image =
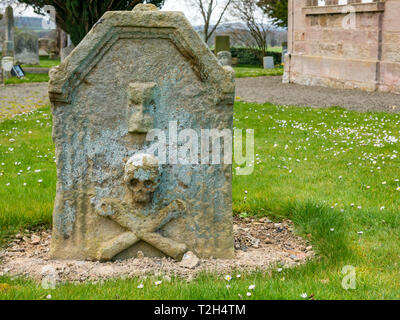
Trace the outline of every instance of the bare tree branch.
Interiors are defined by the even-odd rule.
[[[262,11],[257,4],[259,0],[233,0],[230,11],[231,15],[239,19],[245,25],[249,32],[249,34],[253,41],[246,41],[249,43],[253,43],[253,47],[255,47],[261,51],[262,57],[260,57],[260,60],[266,55],[268,47],[268,39],[271,29],[266,15]],[[239,33],[242,38],[245,33]]]
[[[228,8],[231,4],[233,0],[187,0],[188,3],[198,9],[200,13],[203,20],[204,26],[203,25],[204,41],[207,43],[215,32],[222,21],[224,16],[226,13]],[[216,15],[216,23],[212,24],[212,18]],[[219,7],[222,11],[217,12]]]

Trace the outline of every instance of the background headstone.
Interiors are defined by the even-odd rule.
[[[72,44],[68,46],[61,49],[60,54],[61,61],[64,61],[70,54],[74,49],[76,47]]]
[[[49,42],[49,58],[52,60],[58,59],[59,56],[58,53],[57,41],[53,39],[50,39]]]
[[[18,32],[15,36],[14,42],[15,58],[15,64],[40,65],[39,56],[38,37],[36,34],[29,32]]]
[[[3,44],[2,53],[3,57],[5,56],[9,56],[13,57],[14,55],[14,21],[13,10],[11,6],[8,6],[5,11],[5,15],[4,13],[5,19],[5,39]]]
[[[287,42],[283,42],[282,45],[282,56],[281,60],[283,64],[285,60],[285,56],[288,52],[288,49]]]
[[[275,67],[274,62],[274,58],[271,56],[267,56],[263,58],[263,63],[264,69],[274,69]]]
[[[231,52],[227,51],[220,51],[219,53],[218,51],[217,57],[222,66],[232,66],[232,56]]]
[[[218,54],[218,52],[223,51],[230,51],[230,37],[227,35],[217,35],[215,38],[215,54]]]
[[[174,158],[174,151],[184,143],[174,132],[190,128],[200,137],[202,129],[233,129],[234,73],[230,67],[222,67],[181,12],[159,12],[154,5],[137,5],[133,11],[107,12],[70,55],[65,62],[50,71],[49,92],[54,120],[53,136],[57,152],[57,192],[54,209],[51,254],[52,259],[90,259],[105,260],[135,257],[140,250],[147,256],[170,256],[178,260],[187,249],[199,257],[230,258],[234,257],[231,178],[232,180],[232,164],[186,164],[170,161],[166,164],[148,155],[157,142],[146,141],[146,134],[154,127],[167,135],[169,150],[167,159]]]
[[[49,56],[50,53],[49,48],[49,43],[51,40],[52,39],[45,38],[41,38],[38,40],[39,46],[39,56]]]

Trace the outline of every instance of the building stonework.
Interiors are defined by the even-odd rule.
[[[285,57],[285,72],[283,80],[286,83],[296,83],[306,85],[318,85],[339,88],[352,88],[370,91],[379,91],[400,93],[400,20],[398,16],[400,9],[400,0],[373,1],[357,0],[349,1],[335,0],[326,1],[310,0],[289,0],[289,14],[288,53]]]

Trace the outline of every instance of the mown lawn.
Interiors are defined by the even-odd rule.
[[[20,78],[14,77],[7,79],[5,83],[8,84],[19,84],[23,83],[42,82],[48,82],[49,80],[49,75],[47,74],[40,74],[26,73],[26,75],[24,78]]]
[[[233,176],[233,204],[235,214],[267,216],[277,220],[287,216],[294,221],[297,232],[310,240],[318,254],[316,259],[304,266],[282,270],[278,267],[236,277],[235,273],[228,289],[223,275],[205,274],[190,283],[176,278],[155,287],[156,278],[123,280],[119,279],[95,284],[61,284],[54,290],[46,290],[29,280],[0,277],[0,299],[45,299],[50,294],[52,299],[241,299],[302,299],[301,294],[313,295],[315,299],[400,299],[400,293],[400,204],[399,115],[380,113],[355,113],[338,108],[322,109],[301,108],[236,102],[234,127],[255,129],[255,149],[256,157],[253,174],[249,176]],[[55,186],[54,150],[50,135],[51,131],[50,109],[46,108],[0,123],[0,236],[5,242],[10,234],[39,225],[50,225]],[[356,290],[342,288],[342,268],[347,265],[354,266],[356,273]],[[248,290],[250,284],[256,284],[255,290]],[[136,287],[141,283],[145,286],[141,289]]]
[[[235,72],[236,78],[250,77],[271,76],[279,76],[283,75],[284,70],[282,66],[279,66],[273,69],[262,69],[264,68],[259,66],[245,65],[238,65],[238,66],[234,68]]]
[[[56,59],[52,60],[48,58],[50,57],[45,56],[41,56],[39,59],[40,61],[40,65],[22,65],[22,68],[28,67],[37,68],[51,68],[56,66],[60,64],[60,59]]]

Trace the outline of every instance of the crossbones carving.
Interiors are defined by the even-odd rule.
[[[98,251],[98,259],[102,261],[110,260],[121,252],[142,240],[151,245],[165,254],[175,259],[179,260],[187,250],[186,245],[164,237],[156,232],[159,230],[173,219],[186,211],[186,206],[184,202],[180,200],[176,200],[171,203],[157,212],[144,215],[138,207],[148,205],[151,199],[151,195],[155,190],[158,184],[158,164],[157,159],[149,155],[140,155],[130,158],[125,166],[124,180],[128,188],[132,193],[133,206],[119,199],[107,198],[103,199],[99,215],[110,218],[127,231],[103,244]]]

